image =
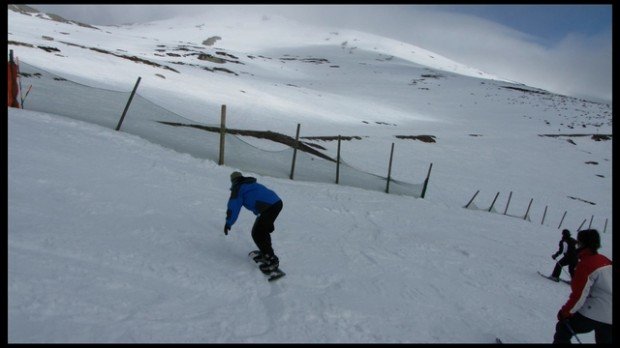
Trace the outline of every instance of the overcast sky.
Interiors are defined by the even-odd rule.
[[[194,14],[201,11],[239,10],[268,15],[277,14],[309,24],[320,24],[369,32],[400,40],[440,54],[456,61],[498,76],[566,95],[591,98],[603,101],[612,101],[612,5],[328,5],[317,5],[30,5],[42,11],[56,14],[65,18],[96,25],[107,25],[149,21],[169,18],[174,16]]]

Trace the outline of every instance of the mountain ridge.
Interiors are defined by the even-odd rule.
[[[325,43],[333,39],[338,39],[340,47],[351,52],[357,49],[365,49],[359,46],[360,42],[353,36],[360,35],[367,37],[374,44],[366,43],[366,49],[373,45],[372,50],[385,54],[387,59],[394,56],[398,56],[404,59],[408,59],[415,63],[428,64],[429,68],[438,68],[433,60],[439,60],[446,71],[460,73],[470,76],[513,82],[490,75],[476,69],[471,68],[435,53],[413,45],[407,44],[401,42],[399,47],[392,52],[383,52],[380,47],[386,45],[397,46],[396,41],[388,38],[352,30],[331,31],[321,34],[321,39]],[[138,28],[143,27],[151,29],[159,23],[165,24],[168,20],[162,20],[143,23],[135,23],[126,25],[100,26],[94,26],[76,21],[68,20],[58,15],[42,12],[26,5],[9,5],[8,9],[19,14],[66,24],[72,24],[87,28],[103,31],[113,28]],[[208,48],[219,42],[221,44],[226,41],[226,36],[214,33],[201,40],[197,38],[192,42],[181,43],[178,48],[189,45],[202,49]],[[185,25],[198,31],[202,30],[206,23]],[[275,20],[271,17],[262,15],[262,24]],[[319,39],[315,39],[310,45],[316,45]],[[251,52],[246,52],[246,55],[251,55]],[[452,69],[447,68],[452,65]],[[306,27],[299,25],[300,28]]]

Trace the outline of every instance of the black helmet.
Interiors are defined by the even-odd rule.
[[[234,180],[240,177],[242,177],[242,173],[241,173],[237,171],[233,171],[235,172],[231,173],[230,178],[231,182],[236,181]]]
[[[565,237],[570,237],[570,231],[568,229],[564,229],[562,232],[562,236]]]
[[[577,239],[580,245],[583,247],[591,249],[593,251],[597,251],[600,247],[600,235],[596,229],[589,229],[583,230],[578,232]]]

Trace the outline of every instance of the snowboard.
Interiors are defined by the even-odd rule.
[[[261,270],[262,273],[269,277],[266,279],[270,282],[274,281],[281,278],[287,274],[282,271],[279,267],[272,271],[265,272]],[[258,257],[258,256],[260,252],[257,250],[252,250],[248,255],[255,263],[262,264],[264,263],[263,260]]]
[[[552,280],[551,277],[544,274],[539,271],[538,270],[538,274],[542,275],[541,276],[550,280]],[[571,282],[567,280],[560,278],[560,281],[570,285]]]

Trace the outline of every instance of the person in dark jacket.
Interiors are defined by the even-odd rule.
[[[568,266],[569,273],[572,279],[574,275],[575,268],[577,264],[578,260],[576,249],[576,245],[577,241],[571,237],[569,230],[565,229],[562,232],[562,238],[559,243],[559,250],[551,256],[555,260],[558,256],[563,254],[563,256],[556,264],[551,276],[551,279],[559,283],[559,279],[562,267]]]
[[[244,207],[252,212],[257,216],[251,232],[252,237],[260,252],[260,258],[263,263],[260,267],[262,271],[272,271],[278,268],[279,264],[279,258],[275,255],[272,245],[270,233],[274,231],[274,222],[282,209],[283,205],[282,200],[275,192],[261,184],[257,183],[256,178],[250,177],[245,177],[239,172],[235,171],[230,175],[231,183],[231,194],[227,204],[226,221],[224,231],[226,236],[238,218],[241,208]]]
[[[574,277],[571,283],[571,293],[566,303],[562,306],[557,315],[558,320],[553,343],[570,343],[571,337],[575,334],[586,333],[595,330],[595,343],[612,343],[612,261],[604,255],[600,255],[597,251],[600,247],[600,237],[597,230],[593,229],[579,231],[577,236],[579,261],[576,268]]]

